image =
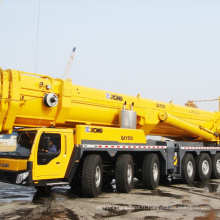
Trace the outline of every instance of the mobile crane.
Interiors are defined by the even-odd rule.
[[[69,184],[72,188],[80,186],[85,197],[96,197],[101,193],[102,185],[108,183],[115,179],[117,191],[125,194],[131,190],[134,176],[142,181],[145,188],[154,190],[158,185],[160,180],[165,179],[170,175],[181,178],[183,182],[190,184],[196,179],[206,181],[212,178],[220,178],[220,146],[219,142],[220,124],[220,112],[212,112],[189,107],[145,99],[138,95],[137,97],[73,85],[70,80],[55,79],[49,76],[12,70],[0,70],[0,181],[8,183],[33,186],[37,189],[48,189],[54,186]],[[161,141],[145,139],[147,135],[157,135],[169,138],[173,141]],[[56,147],[56,152],[50,153],[51,141]]]

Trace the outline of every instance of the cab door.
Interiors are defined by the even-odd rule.
[[[37,155],[34,157],[36,158],[34,162],[34,176],[38,178],[39,179],[44,179],[61,178],[62,174],[62,172],[61,167],[63,158],[62,151],[63,146],[62,148],[63,137],[62,133],[57,133],[43,132],[40,137],[38,146]],[[46,147],[45,140],[49,138],[49,142],[52,142],[52,145]],[[56,147],[56,151],[50,149],[53,147],[54,149],[54,145]]]
[[[73,131],[70,129],[63,129],[65,130],[60,129],[55,132],[51,129],[40,133],[36,141],[37,144],[34,157],[33,168],[33,180],[50,179],[64,178],[65,176],[74,147],[74,140]],[[46,144],[45,141],[52,141],[52,145],[56,145],[56,152],[49,150],[52,147],[50,146],[48,150]]]

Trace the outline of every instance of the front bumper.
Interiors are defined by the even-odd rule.
[[[30,170],[16,171],[0,170],[0,182],[2,182],[6,183],[22,185],[27,186],[33,185],[32,180],[32,171]],[[22,179],[20,178],[21,181],[18,184],[18,175],[23,173],[27,173],[27,172],[29,173],[27,177],[24,179]]]

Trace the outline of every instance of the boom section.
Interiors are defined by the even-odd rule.
[[[64,80],[51,78],[50,76],[28,73],[9,69],[4,71],[0,68],[0,76],[1,80],[0,89],[0,133],[11,133],[14,127],[63,127],[74,128],[78,125],[84,125],[103,126],[120,128],[120,113],[124,106],[124,110],[130,110],[132,105],[133,111],[137,112],[137,129],[143,130],[146,135],[158,135],[170,138],[176,140],[213,141],[219,141],[220,123],[220,113],[207,111],[173,104],[141,98],[140,95],[132,96],[74,85],[72,84],[70,79]],[[165,120],[162,115],[168,116]]]

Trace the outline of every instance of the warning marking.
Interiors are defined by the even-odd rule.
[[[174,156],[174,166],[176,166],[178,161],[178,160],[177,156]]]

